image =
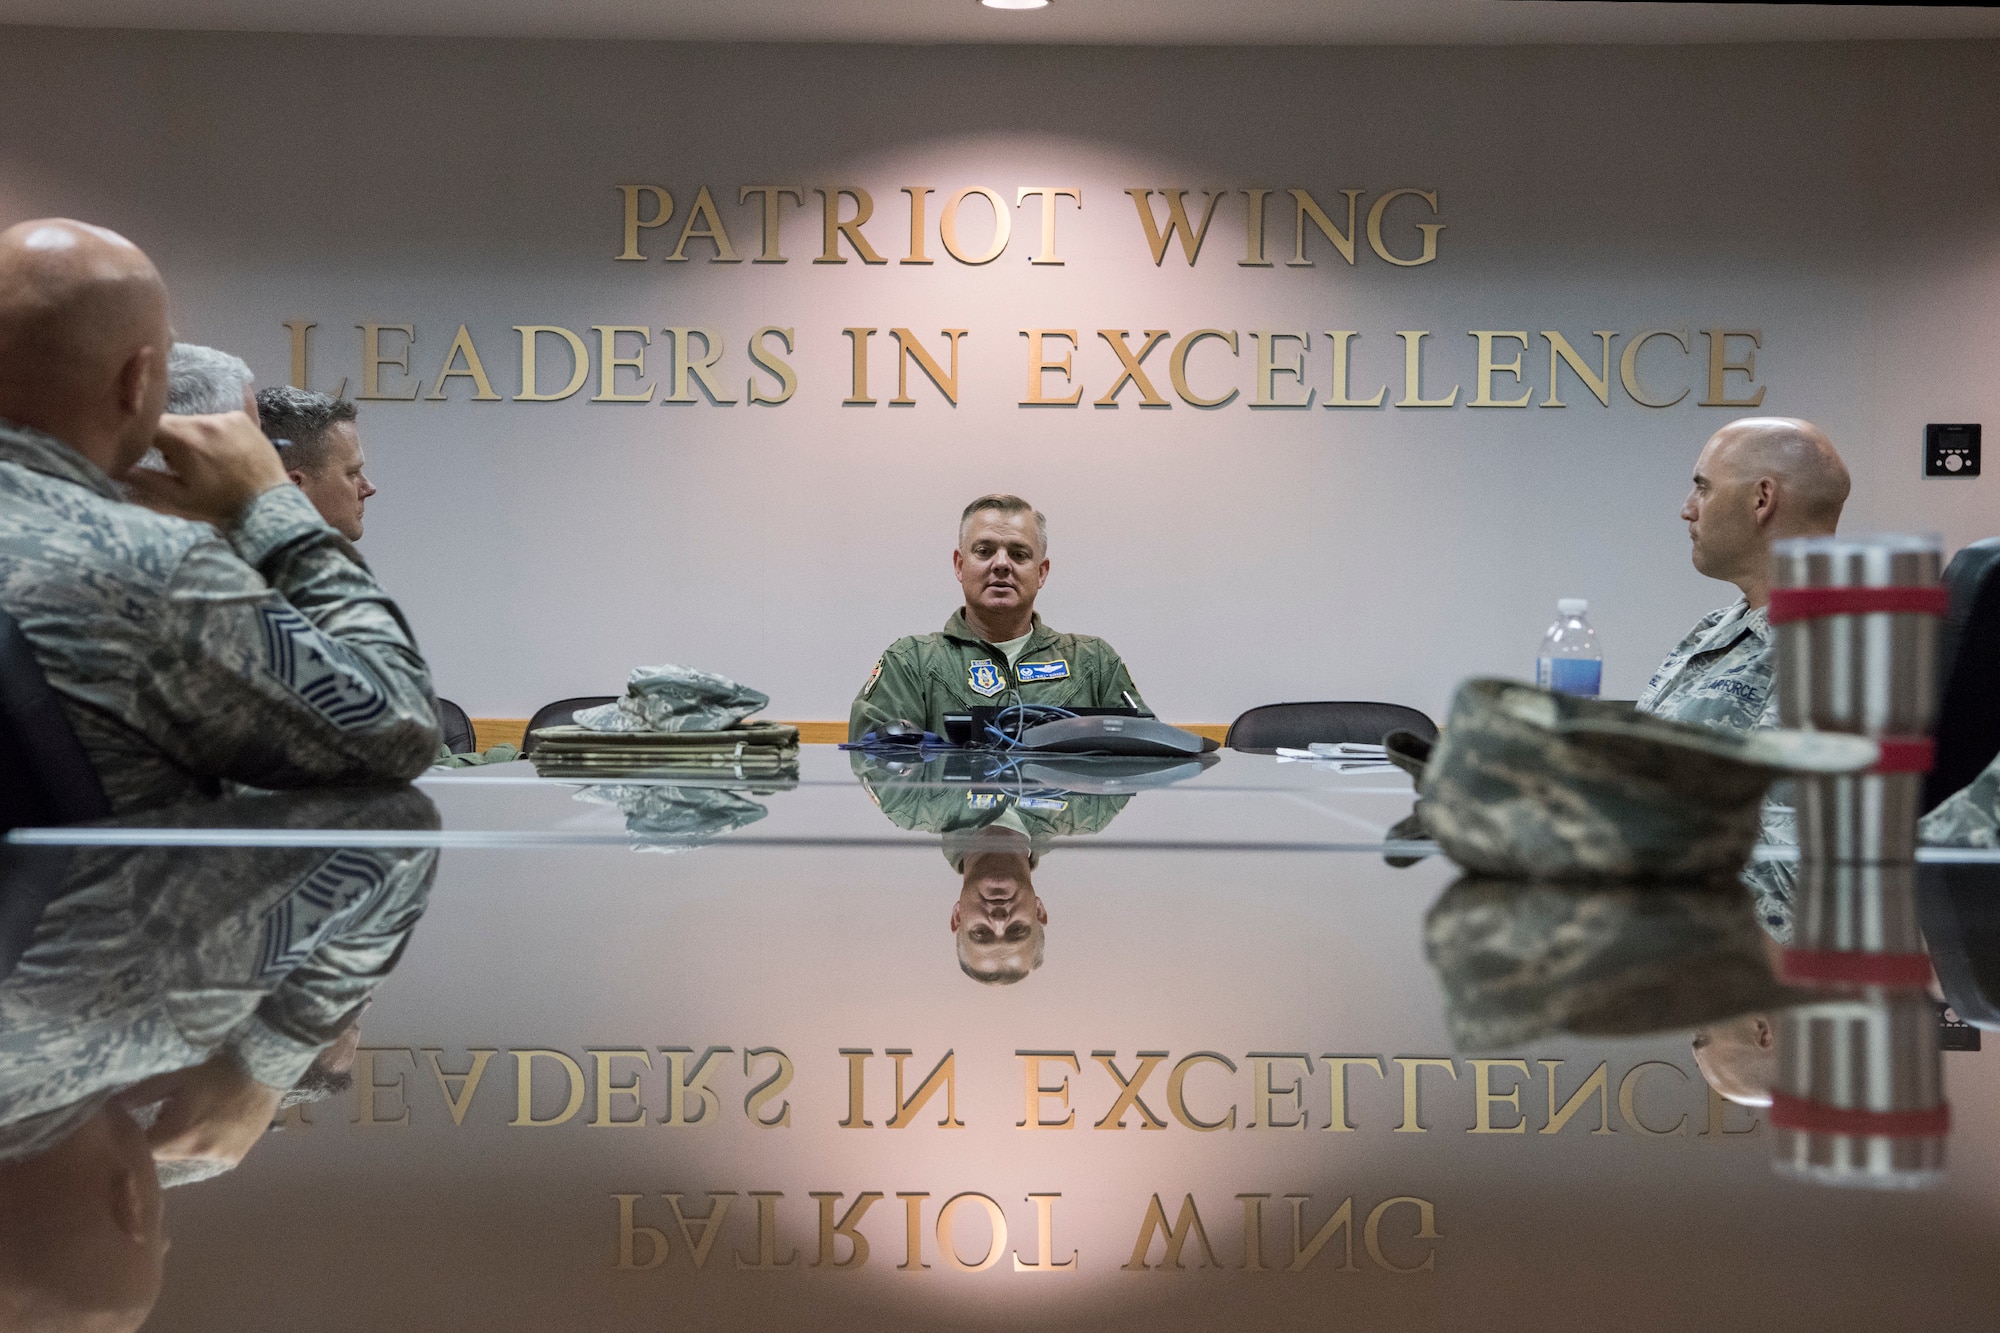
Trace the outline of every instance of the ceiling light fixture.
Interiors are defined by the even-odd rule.
[[[1047,7],[1052,0],[979,0],[984,7],[1007,10],[1029,10]]]

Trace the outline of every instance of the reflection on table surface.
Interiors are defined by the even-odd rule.
[[[163,1195],[165,1233],[173,1238],[150,1329],[1327,1325],[1368,1329],[1503,1327],[1990,1328],[2000,1289],[1995,1076],[1985,1052],[1946,1051],[1953,1130],[1928,1189],[1832,1189],[1774,1171],[1765,1111],[1724,1100],[1705,1081],[1690,1036],[1710,1033],[1705,1060],[1799,1000],[1772,981],[1746,895],[1733,886],[1580,890],[1465,880],[1422,846],[1382,839],[1411,810],[1400,774],[1329,772],[1240,754],[1158,786],[1144,774],[968,772],[940,759],[863,763],[809,749],[796,784],[541,783],[524,767],[427,779],[418,791],[328,798],[248,798],[154,817],[148,830],[237,829],[235,846],[12,846],[6,848],[8,893],[28,884],[50,904],[0,999],[0,1158],[21,1124],[99,1115],[115,1093],[294,1025],[284,1071],[297,1100],[238,1166]],[[1973,994],[2000,966],[1981,865],[1928,870],[1925,933],[1948,947],[1939,976]],[[124,969],[98,966],[122,926],[177,920]],[[376,848],[256,846],[257,837],[349,829]],[[380,846],[426,833],[519,834],[518,845]],[[331,1032],[350,1036],[332,1064],[290,1076],[299,1049]],[[108,971],[126,980],[114,1003],[92,998]]]

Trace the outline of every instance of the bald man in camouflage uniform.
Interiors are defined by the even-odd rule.
[[[223,779],[263,788],[405,780],[426,768],[440,745],[428,671],[406,623],[351,547],[288,480],[276,452],[244,413],[162,418],[168,388],[166,294],[157,272],[136,246],[98,227],[49,219],[0,232],[0,605],[17,621],[118,812],[217,792]],[[171,471],[133,467],[154,446]]]
[[[1642,712],[1734,732],[1778,727],[1773,633],[1768,622],[1772,543],[1783,538],[1833,535],[1850,488],[1848,471],[1826,435],[1808,421],[1774,418],[1745,418],[1727,425],[1708,441],[1696,463],[1693,486],[1679,516],[1688,523],[1694,568],[1709,577],[1736,585],[1742,594],[1736,602],[1704,617],[1662,662],[1636,704]],[[1743,875],[1757,897],[1760,921],[1780,939],[1790,937],[1793,870],[1786,863],[1752,862]],[[1796,845],[1796,816],[1783,784],[1764,807],[1764,842]]]

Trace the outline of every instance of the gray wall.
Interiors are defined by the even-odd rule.
[[[1473,329],[1561,330],[1588,352],[1593,329],[1757,327],[1763,410],[1811,416],[1833,435],[1856,474],[1846,530],[1935,529],[1952,545],[2000,530],[1991,481],[1923,481],[1918,472],[1922,424],[2000,416],[2000,185],[1994,44],[1291,50],[716,47],[7,31],[0,50],[0,218],[65,213],[117,226],[147,248],[169,277],[181,336],[241,351],[268,383],[290,373],[285,319],[315,319],[314,387],[357,376],[359,322],[412,323],[427,393],[456,326],[468,324],[498,393],[517,391],[516,324],[709,325],[726,334],[725,385],[742,397],[749,333],[766,324],[797,329],[798,396],[782,407],[589,403],[473,402],[462,378],[444,402],[364,403],[362,427],[378,485],[363,551],[410,612],[445,692],[479,714],[517,715],[563,693],[611,691],[638,662],[688,661],[759,685],[782,717],[839,717],[884,643],[939,626],[956,601],[947,563],[957,508],[982,490],[1019,490],[1050,513],[1055,567],[1042,609],[1054,625],[1110,637],[1163,714],[1212,721],[1279,697],[1382,697],[1440,710],[1464,674],[1526,674],[1556,596],[1587,595],[1608,650],[1607,693],[1629,697],[1696,615],[1734,595],[1693,573],[1677,512],[1699,444],[1735,412],[1702,407],[1704,340],[1685,364],[1658,340],[1643,361],[1649,381],[1695,390],[1671,409],[1598,403],[1565,371],[1564,409],[1473,410]],[[1402,392],[1401,329],[1431,329],[1426,385],[1462,386],[1451,410],[1195,409],[1092,409],[1114,366],[1092,329],[1244,330],[1241,359],[1197,353],[1196,381],[1253,388],[1251,329],[1311,331],[1307,381],[1324,397],[1331,375],[1324,329],[1355,329],[1353,387]],[[619,263],[618,181],[667,185],[684,211],[707,183],[747,260],[760,231],[740,184],[862,184],[876,199],[868,234],[890,264],[817,265],[817,199],[787,217],[788,265]],[[1316,240],[1314,268],[1290,268],[1292,186],[1333,204],[1339,189],[1435,188],[1445,229],[1436,263],[1399,269],[1362,252],[1351,269]],[[1061,208],[1062,267],[1034,267],[1035,203],[1017,210],[1007,254],[980,268],[947,259],[934,229],[943,199],[967,186],[1081,186],[1084,208]],[[1243,268],[1242,196],[1223,201],[1199,265],[1150,262],[1126,187],[1271,188],[1271,268]],[[923,385],[895,409],[891,328],[969,328],[958,408]],[[1080,409],[1022,408],[1026,326],[1082,329]],[[848,325],[875,326],[874,407],[845,407]],[[932,186],[931,267],[904,266],[904,184]],[[1546,396],[1548,349],[1535,338],[1524,359],[1537,404]],[[670,249],[680,218],[645,241],[654,257]],[[646,378],[659,384],[668,346],[656,337]],[[1418,205],[1389,238],[1411,248]]]

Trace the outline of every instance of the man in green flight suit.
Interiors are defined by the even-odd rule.
[[[1061,633],[1046,626],[1032,609],[1048,575],[1046,518],[1019,496],[995,494],[977,498],[964,510],[953,565],[966,599],[939,633],[900,638],[883,654],[850,709],[850,742],[890,722],[902,721],[943,736],[945,714],[979,706],[1002,707],[1017,703],[1080,707],[1146,707],[1120,657],[1104,639]]]

